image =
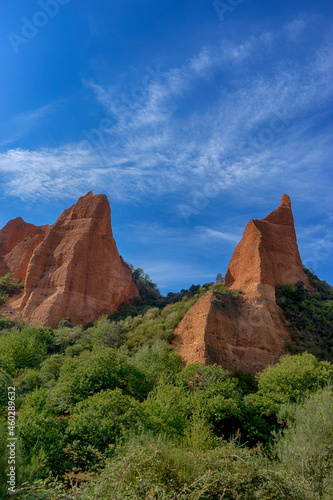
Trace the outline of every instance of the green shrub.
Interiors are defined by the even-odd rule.
[[[333,498],[333,395],[331,387],[308,396],[301,405],[289,405],[279,413],[279,418],[287,428],[278,435],[272,450],[273,455],[278,459],[279,468],[283,474],[294,475],[300,483],[306,484],[315,494],[314,498]]]
[[[8,330],[14,327],[16,324],[15,320],[13,320],[9,318],[4,318],[0,317],[0,330]]]
[[[125,394],[133,396],[139,399],[143,399],[147,393],[147,384],[144,375],[128,361],[126,357],[122,356],[112,349],[108,348],[95,347],[92,352],[84,351],[81,355],[74,358],[68,358],[66,357],[60,369],[60,374],[58,379],[51,394],[51,400],[60,411],[67,410],[77,403],[102,390],[119,388],[123,390]]]
[[[291,352],[301,352],[306,351],[311,353],[320,359],[333,361],[333,288],[325,282],[322,281],[310,271],[304,268],[305,273],[307,274],[310,282],[314,289],[314,293],[310,293],[304,286],[303,281],[298,281],[295,285],[289,284],[276,286],[276,299],[277,303],[282,309],[287,326],[291,328],[292,335],[292,342],[288,342],[288,347]]]
[[[22,369],[15,380],[15,385],[19,391],[20,394],[25,394],[23,393],[29,392],[40,387],[41,385],[40,374],[39,370],[33,369]]]
[[[0,367],[0,419],[1,417],[1,408],[3,408],[7,406],[8,398],[8,387],[13,385],[13,380],[12,378],[7,371]]]
[[[110,321],[106,316],[102,316],[95,324],[92,328],[89,328],[89,333],[91,337],[93,343],[107,347],[114,348],[118,348],[123,343],[125,331],[124,325],[124,321]]]
[[[63,418],[59,419],[56,409],[48,403],[48,394],[46,389],[39,389],[27,395],[21,408],[17,424],[19,435],[22,441],[22,446],[26,461],[28,465],[40,452],[45,458],[46,465],[42,475],[47,475],[49,469],[55,472],[63,472],[68,468],[69,464],[64,461],[63,450],[65,443],[65,431],[67,424],[67,418]]]
[[[161,341],[157,341],[151,346],[146,345],[139,349],[133,358],[133,362],[138,369],[145,374],[146,379],[152,388],[161,378],[171,381],[175,381],[177,374],[181,372],[182,368],[182,360],[180,356],[171,349],[169,345]]]
[[[71,411],[71,415],[67,429],[67,433],[66,437],[67,441],[66,451],[67,455],[74,465],[82,469],[90,468],[94,465],[99,465],[101,454],[104,458],[111,453],[116,443],[129,431],[134,432],[135,428],[142,419],[142,411],[139,402],[130,396],[123,395],[120,389],[102,391],[92,396],[77,404]]]
[[[76,327],[63,326],[54,331],[54,342],[60,352],[64,352],[68,346],[71,346],[80,341],[82,344],[82,339],[86,336],[82,326],[80,325],[74,326]],[[89,345],[89,340],[88,343]]]
[[[40,363],[52,349],[54,336],[53,331],[49,328],[41,328],[30,326],[25,326],[21,329],[15,328],[9,331],[4,331],[0,339],[0,365],[14,375],[18,369],[25,368],[33,368],[38,367]]]
[[[195,363],[187,366],[180,374],[179,379],[191,394],[191,403],[193,408],[193,412],[199,414],[212,428],[215,434],[219,436],[229,437],[235,434],[241,425],[242,413],[242,394],[237,379],[231,378],[229,374],[221,366],[215,365],[209,365],[207,366],[203,363]]]
[[[43,385],[48,387],[52,387],[55,383],[59,377],[60,373],[60,369],[65,359],[63,354],[54,354],[49,356],[42,362],[40,366],[39,377],[42,384]]]
[[[110,461],[99,479],[88,486],[82,493],[81,500],[90,500],[95,497],[105,500],[139,500],[157,499],[164,500],[233,500],[279,499],[293,498],[303,500],[311,498],[302,486],[295,483],[292,477],[285,477],[272,469],[269,462],[257,451],[252,451],[238,446],[234,443],[221,442],[219,446],[203,452],[162,439],[153,440],[150,436],[144,436],[117,450],[117,455]]]
[[[269,366],[258,375],[258,393],[249,396],[249,400],[259,408],[263,414],[268,415],[277,414],[280,409],[281,404],[292,403],[300,401],[317,390],[326,386],[329,382],[333,380],[333,366],[328,362],[325,361],[319,362],[312,354],[304,353],[292,356],[286,355],[281,357],[279,363],[274,366]]]
[[[144,315],[140,315],[133,318],[129,317],[125,319],[123,323],[124,332],[124,343],[129,349],[134,351],[144,344],[152,345],[159,340],[169,341],[173,339],[174,335],[174,330],[190,307],[202,296],[205,290],[202,290],[191,298],[185,296],[182,300],[174,304],[168,305],[161,310],[155,307],[149,309]]]
[[[0,278],[0,305],[4,303],[11,296],[12,296],[21,292],[24,285],[21,281],[12,278],[10,272],[3,277]]]
[[[190,422],[189,417],[191,414],[191,405],[190,400],[184,388],[180,386],[175,386],[167,382],[161,380],[153,390],[149,394],[147,400],[142,404],[146,416],[145,421],[146,427],[156,434],[162,433],[171,436],[184,436],[186,430]]]

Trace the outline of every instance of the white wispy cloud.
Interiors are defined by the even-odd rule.
[[[211,241],[218,240],[223,240],[228,241],[234,243],[238,243],[242,237],[242,233],[238,232],[234,234],[228,232],[220,231],[206,227],[200,226],[199,226],[195,228],[200,234],[201,238],[202,238],[211,242]]]
[[[18,140],[28,132],[32,128],[37,125],[40,125],[41,121],[56,111],[61,103],[65,101],[61,99],[58,100],[35,109],[26,111],[13,116],[10,121],[2,125],[0,133],[2,137],[0,141],[0,148],[7,146]]]
[[[67,145],[56,149],[41,149],[37,151],[14,149],[0,154],[0,168],[6,193],[26,198],[73,196],[85,189],[102,189],[116,199],[136,199],[148,195],[157,196],[177,192],[185,199],[203,192],[209,197],[231,186],[270,181],[280,175],[286,175],[298,182],[301,174],[320,183],[318,171],[330,158],[332,153],[327,129],[318,129],[326,103],[333,95],[332,70],[332,39],[328,36],[325,45],[310,53],[302,68],[286,65],[281,53],[276,54],[269,71],[258,74],[251,72],[252,61],[263,53],[268,59],[274,43],[286,32],[301,39],[308,20],[298,19],[290,22],[278,33],[263,33],[238,45],[223,41],[214,47],[205,47],[196,55],[179,67],[162,72],[157,69],[157,77],[143,78],[141,94],[129,85],[125,99],[116,87],[110,88],[91,82],[87,83],[111,120],[107,130],[86,131],[80,143]],[[202,91],[212,98],[201,100]],[[221,232],[219,237],[228,239],[228,235]],[[248,78],[243,77],[248,70]]]

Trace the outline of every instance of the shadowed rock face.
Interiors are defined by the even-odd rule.
[[[85,324],[96,319],[101,315],[115,311],[121,303],[139,294],[132,278],[130,269],[121,261],[113,236],[111,226],[111,213],[109,203],[105,195],[94,195],[90,192],[62,214],[38,242],[29,237],[26,242],[32,250],[25,274],[25,286],[23,296],[11,304],[12,310],[29,322],[44,326],[56,327],[60,319],[69,316],[73,322]],[[11,252],[21,253],[20,242]]]
[[[186,364],[197,362],[203,362],[207,364],[217,363],[230,372],[237,370],[254,374],[271,364],[275,364],[285,351],[285,343],[290,340],[290,336],[279,316],[279,308],[258,300],[257,303],[246,295],[242,295],[236,298],[227,297],[217,292],[207,292],[186,314],[176,329],[173,346],[179,353]]]
[[[311,289],[308,279],[303,270],[298,248],[290,200],[287,195],[283,195],[280,206],[262,220],[251,220],[246,227],[242,239],[234,251],[226,273],[226,285],[232,289],[244,292],[236,299],[214,292],[207,293],[189,310],[175,331],[174,345],[186,363],[200,362],[220,364],[229,371],[239,370],[255,373],[276,362],[285,351],[285,344],[290,339],[290,335],[280,318],[280,310],[275,301],[275,288],[276,284],[291,283],[301,280]]]

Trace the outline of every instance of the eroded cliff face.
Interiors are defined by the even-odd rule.
[[[267,307],[267,303],[255,302],[244,295],[233,297],[216,292],[207,292],[187,313],[176,329],[173,345],[183,359],[185,364],[200,362],[211,364],[217,363],[230,372],[238,370],[254,374],[271,364],[275,364],[285,351],[285,344],[290,338],[289,333],[280,319],[278,307]]]
[[[236,298],[215,292],[208,292],[189,310],[176,329],[174,344],[186,364],[196,362],[217,363],[230,371],[239,370],[255,373],[276,362],[285,351],[285,344],[291,337],[280,317],[281,312],[275,301],[275,288],[277,284],[295,283],[300,279],[311,289],[308,279],[303,270],[298,248],[290,200],[287,195],[283,195],[280,206],[262,220],[251,220],[245,229],[242,239],[234,251],[226,273],[226,285],[232,290],[239,290],[243,293]]]
[[[298,248],[290,199],[288,195],[284,194],[279,207],[262,220],[251,220],[246,227],[242,239],[234,251],[226,272],[226,285],[232,289],[237,289],[247,292],[252,292],[259,285],[268,285],[274,288],[278,284],[295,283],[300,280],[310,287],[308,279],[303,270]]]
[[[22,218],[19,217],[8,222],[0,231],[0,277],[10,272],[14,278],[24,280],[30,259],[34,250],[39,244],[49,229],[49,226],[37,226],[25,222]]]
[[[28,322],[43,326],[56,327],[60,319],[69,316],[74,323],[81,324],[96,320],[100,315],[114,312],[121,303],[139,294],[132,278],[130,269],[120,258],[111,229],[111,211],[106,195],[94,195],[90,192],[62,214],[53,226],[44,228],[37,234],[28,237],[24,236],[16,245],[9,245],[10,251],[3,257],[3,261],[15,277],[19,277],[25,281],[23,296],[9,304],[12,312]]]

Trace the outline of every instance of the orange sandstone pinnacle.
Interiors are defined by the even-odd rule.
[[[120,304],[139,294],[131,275],[131,270],[120,258],[111,228],[111,211],[106,195],[94,195],[90,192],[63,213],[51,227],[25,227],[22,218],[19,222],[20,230],[18,237],[12,237],[11,231],[16,235],[16,219],[7,224],[0,232],[0,245],[5,231],[5,237],[14,243],[1,247],[11,251],[5,255],[0,253],[0,270],[6,270],[15,276],[25,280],[24,295],[10,304],[12,311],[26,321],[42,326],[56,327],[61,318],[68,317],[76,324],[84,324],[95,320],[103,314],[114,312]],[[8,224],[13,230],[8,231]],[[16,271],[18,265],[20,272]]]
[[[233,290],[241,290],[242,294],[235,300],[224,296],[216,292],[210,292],[204,295],[187,313],[176,329],[173,344],[186,363],[200,362],[220,364],[229,371],[239,370],[255,373],[276,362],[285,351],[285,344],[290,338],[290,334],[280,318],[280,310],[275,301],[275,286],[278,284],[295,283],[300,279],[311,289],[308,279],[304,272],[297,244],[294,222],[289,196],[284,193],[279,207],[261,220],[251,220],[246,227],[242,239],[235,249],[227,269],[226,278],[226,285]]]
[[[254,283],[274,286],[278,284],[295,283],[300,279],[310,286],[308,279],[304,272],[298,248],[290,199],[288,195],[284,194],[279,207],[261,220],[251,220],[246,227],[242,239],[234,251],[226,272],[226,285],[233,289],[247,290]]]

